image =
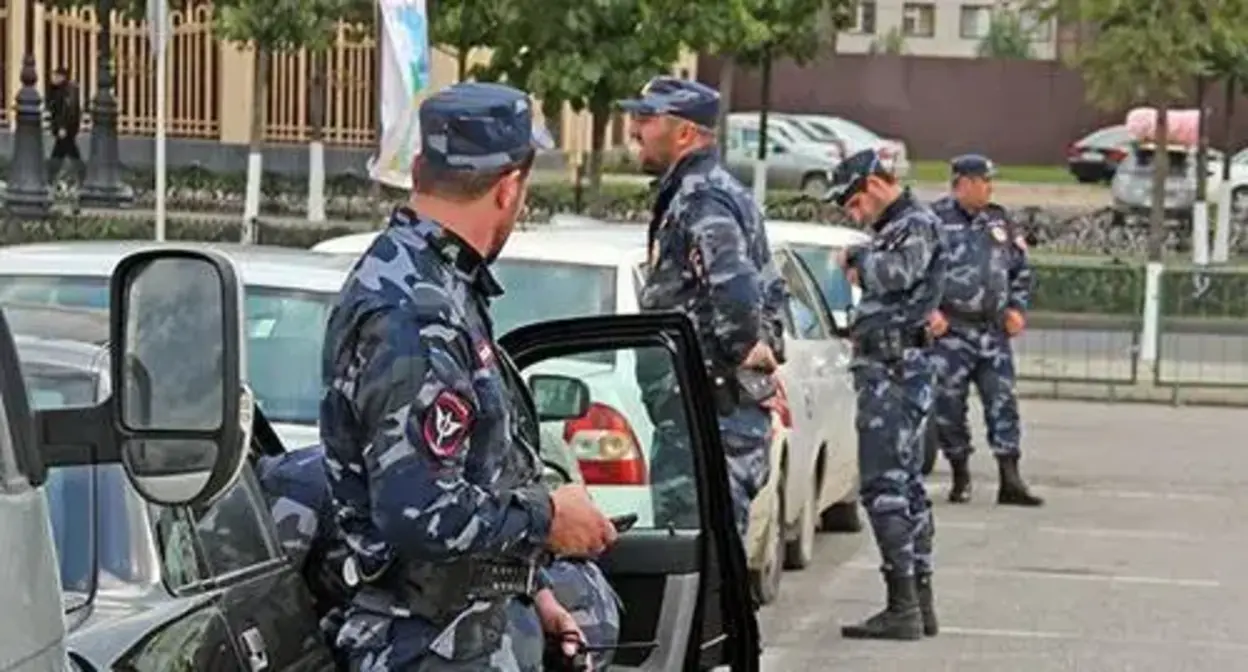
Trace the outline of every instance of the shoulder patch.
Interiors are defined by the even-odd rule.
[[[430,451],[437,457],[443,459],[453,457],[467,441],[473,426],[474,418],[471,406],[463,396],[452,390],[447,389],[439,393],[430,406],[426,409],[422,424],[423,437]]]
[[[1008,237],[1004,227],[1000,225],[993,225],[991,228],[991,234],[998,243],[1005,243]]]

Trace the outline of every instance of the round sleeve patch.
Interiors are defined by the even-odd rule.
[[[447,389],[440,392],[425,412],[422,425],[423,437],[430,451],[439,458],[449,458],[454,456],[467,441],[471,431],[474,418],[471,405],[463,396],[452,390]]]

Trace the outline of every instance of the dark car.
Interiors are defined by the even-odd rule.
[[[59,563],[61,594],[21,588],[30,585],[33,567],[20,558],[5,578],[34,609],[63,604],[67,648],[79,669],[204,670],[333,670],[334,662],[322,638],[308,586],[280,548],[269,509],[251,466],[243,463],[220,497],[201,507],[150,505],[134,488],[136,477],[155,490],[171,472],[165,463],[153,464],[139,478],[108,456],[108,440],[66,428],[67,422],[149,423],[158,390],[182,392],[185,380],[180,352],[207,350],[186,344],[191,332],[174,328],[145,330],[144,324],[167,326],[169,310],[189,307],[192,319],[213,311],[212,302],[161,302],[163,282],[203,281],[206,263],[220,281],[215,320],[222,329],[203,332],[228,356],[214,360],[227,371],[220,390],[245,389],[239,285],[224,256],[186,251],[175,262],[155,269],[142,291],[115,285],[113,296],[131,297],[134,321],[104,312],[91,319],[88,308],[71,317],[63,307],[4,306],[24,333],[12,337],[7,321],[0,318],[0,363],[17,353],[24,381],[15,380],[16,365],[0,367],[0,397],[10,418],[10,399],[25,381],[36,417],[18,418],[17,427],[34,423],[44,434],[60,424],[51,443],[14,435],[8,422],[0,422],[1,446],[22,442],[46,452],[47,480],[27,474],[31,484],[45,491]],[[730,501],[709,383],[693,326],[680,314],[649,314],[570,319],[537,323],[508,332],[499,342],[522,372],[550,359],[629,349],[677,381],[681,400],[664,411],[680,414],[698,515],[662,526],[638,524],[624,533],[598,564],[623,600],[616,665],[660,670],[757,669],[759,654],[757,621],[750,606],[745,555],[731,524]],[[252,409],[257,419],[249,446],[265,455],[282,450],[259,409]],[[110,372],[122,349],[110,334],[128,334],[124,348],[126,383],[117,415],[111,415],[116,391]],[[31,642],[0,639],[0,662],[18,660],[15,670],[27,671]],[[139,462],[163,455],[159,443],[191,443],[195,441],[134,440],[121,452]],[[545,375],[547,382],[564,384],[571,394],[555,396],[588,404],[586,384],[572,376]],[[578,417],[587,411],[572,401],[551,409],[537,395],[540,418]],[[54,656],[61,634],[41,626]],[[0,524],[8,520],[8,503],[0,497]],[[68,443],[86,441],[95,458]],[[245,413],[225,409],[223,417],[245,418]],[[153,355],[137,360],[131,347]],[[213,431],[228,432],[229,421]]]
[[[1127,155],[1130,150],[1130,138],[1125,125],[1116,125],[1099,129],[1070,144],[1066,153],[1069,170],[1080,183],[1109,182],[1113,177],[1119,164]]]

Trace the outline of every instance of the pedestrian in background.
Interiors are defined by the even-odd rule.
[[[952,193],[935,202],[932,207],[942,221],[942,230],[949,249],[949,273],[944,297],[931,322],[936,338],[933,349],[938,375],[936,414],[938,442],[952,470],[952,485],[947,499],[952,503],[970,502],[972,487],[969,460],[973,451],[967,420],[967,400],[970,384],[975,383],[983,408],[988,443],[999,464],[998,504],[1041,507],[1043,500],[1030,492],[1019,472],[1021,422],[1015,390],[1015,368],[1010,340],[1022,332],[1030,299],[1032,275],[1027,259],[1027,243],[1023,230],[1008,220],[1003,208],[991,202],[994,169],[991,161],[982,155],[967,154],[951,160]]]
[[[946,278],[944,250],[937,217],[901,186],[872,149],[849,156],[835,170],[828,198],[873,235],[869,243],[844,249],[839,260],[850,281],[863,290],[850,329],[854,352],[851,367],[857,398],[858,457],[861,501],[868,514],[879,550],[887,595],[885,609],[859,623],[841,627],[844,638],[914,640],[938,634],[932,589],[934,521],[922,479],[923,443],[933,404],[935,369],[929,356],[928,317],[940,302]]]
[[[638,99],[620,101],[619,108],[631,114],[631,138],[636,144],[642,169],[660,179],[648,235],[649,269],[639,299],[642,311],[681,310],[689,316],[697,329],[711,379],[715,384],[720,433],[727,462],[736,526],[743,545],[746,541],[750,503],[770,478],[770,403],[779,388],[772,375],[783,360],[783,330],[780,314],[788,295],[784,282],[773,263],[761,212],[751,193],[722,167],[714,140],[720,100],[716,90],[698,82],[660,75],[649,82]],[[657,518],[697,517],[694,485],[687,429],[670,426],[673,415],[658,409],[679,399],[668,376],[649,376],[640,361],[638,376],[656,424],[656,449],[651,462]]]
[[[81,157],[77,143],[77,136],[80,131],[82,114],[79,90],[77,84],[70,79],[66,68],[59,67],[51,74],[51,81],[46,97],[46,107],[53,136],[53,145],[48,166],[48,182],[55,189],[64,162],[67,158],[73,165],[73,171],[79,187],[85,179],[86,167]]]
[[[614,543],[617,532],[580,484],[552,488],[543,481],[536,409],[520,388],[522,378],[495,342],[488,306],[503,291],[490,271],[523,208],[537,148],[550,148],[550,136],[534,124],[531,99],[523,92],[497,84],[464,82],[434,93],[420,105],[421,154],[415,160],[414,190],[407,205],[395,209],[388,224],[349,273],[328,322],[322,368],[325,388],[319,424],[336,523],[350,550],[342,573],[355,592],[336,640],[354,670],[384,672],[403,670],[534,672],[542,669],[546,635],[560,637],[565,656],[577,655],[577,645],[565,635],[584,636],[574,618],[557,600],[545,569],[546,557],[596,557]]]

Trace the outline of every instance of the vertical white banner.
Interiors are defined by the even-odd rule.
[[[379,0],[381,27],[381,88],[379,94],[382,142],[379,154],[370,162],[369,173],[373,179],[388,185],[405,189],[411,187],[410,163],[419,148],[419,123],[416,100],[430,85],[430,50],[428,40],[428,26],[425,0]]]
[[[166,0],[147,0],[146,9],[146,16],[156,63],[156,90],[155,187],[155,240],[163,242],[166,238],[166,201],[167,179],[166,153],[167,75],[167,45],[172,36],[173,30]]]

